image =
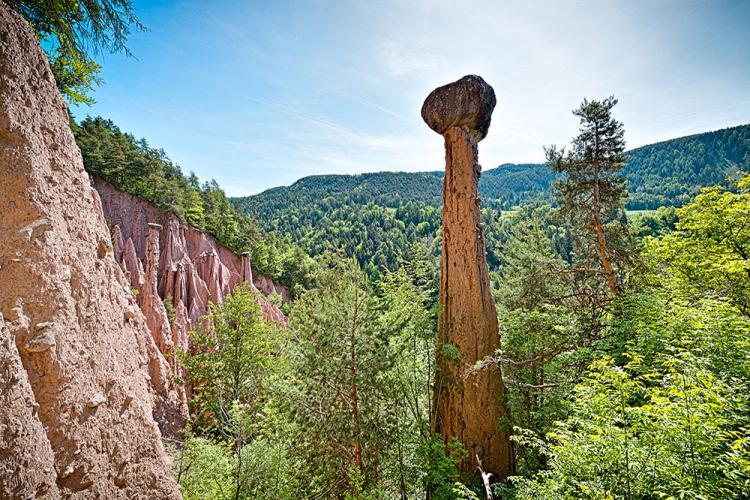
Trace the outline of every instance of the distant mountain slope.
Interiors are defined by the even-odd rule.
[[[654,208],[665,205],[682,205],[689,201],[702,187],[726,183],[727,178],[735,175],[737,171],[750,169],[750,124],[715,131],[687,136],[641,147],[628,152],[629,160],[625,171],[628,177],[630,195],[629,208]]]
[[[288,237],[312,255],[319,255],[327,250],[342,251],[349,256],[356,256],[371,277],[377,279],[385,268],[394,269],[400,258],[404,257],[410,243],[416,239],[428,238],[436,233],[440,225],[440,207],[442,192],[442,173],[393,173],[385,172],[350,176],[342,175],[315,176],[303,178],[290,186],[272,189],[258,196],[232,200],[239,210],[257,214],[265,228]]]
[[[441,204],[442,194],[442,172],[416,173],[390,172],[380,172],[355,175],[319,175],[304,177],[290,186],[273,188],[255,196],[231,199],[236,207],[242,211],[256,213],[261,220],[268,221],[279,215],[285,210],[301,209],[309,205],[322,203],[331,198],[346,196],[351,204],[363,204],[372,203],[385,207],[396,208],[410,201],[415,201],[437,206]]]
[[[628,152],[629,159],[625,171],[628,177],[630,196],[627,208],[638,209],[656,208],[663,205],[682,205],[695,195],[701,187],[722,184],[738,170],[750,168],[750,124],[683,137],[641,147]],[[268,227],[271,220],[284,217],[283,211],[289,209],[303,209],[306,205],[323,203],[333,197],[347,196],[347,204],[372,203],[386,207],[396,208],[410,201],[425,203],[437,207],[441,204],[442,171],[423,173],[386,172],[355,175],[329,175],[306,177],[287,187],[273,188],[257,195],[232,200],[241,211],[256,212],[261,222]],[[480,180],[479,190],[485,205],[509,208],[528,200],[550,199],[550,188],[555,176],[544,164],[505,164],[496,168],[485,170]]]
[[[551,184],[555,178],[555,174],[550,171],[545,164],[506,164],[483,172],[478,187],[483,203],[489,206],[496,206],[502,208],[508,208],[527,201],[549,198]]]

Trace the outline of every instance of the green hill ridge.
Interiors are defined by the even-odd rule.
[[[627,207],[631,209],[654,209],[660,206],[679,206],[690,200],[703,186],[726,185],[727,179],[750,165],[750,124],[686,136],[640,147],[629,151],[626,169],[630,195]],[[383,172],[352,175],[317,175],[302,178],[289,186],[272,188],[256,195],[231,199],[240,210],[256,212],[263,223],[281,215],[277,211],[293,207],[298,208],[307,203],[319,203],[331,196],[349,195],[353,202],[375,204],[395,208],[410,201],[424,202],[434,206],[441,205],[442,171],[412,173],[400,172]],[[485,204],[506,209],[527,201],[549,199],[551,184],[556,177],[545,165],[537,163],[517,164],[506,163],[483,172],[479,185],[479,190]]]

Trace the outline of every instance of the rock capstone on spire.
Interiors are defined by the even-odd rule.
[[[468,75],[454,82],[440,87],[432,91],[424,102],[421,113],[423,119],[431,129],[442,135],[451,127],[464,128],[471,132],[476,132],[476,141],[481,141],[486,135],[490,126],[491,116],[497,102],[493,88],[480,77],[475,75]]]

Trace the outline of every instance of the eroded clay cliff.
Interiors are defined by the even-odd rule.
[[[67,108],[57,90],[47,61],[29,25],[4,3],[0,1],[0,316],[0,498],[179,498],[152,414],[154,402],[150,386],[149,363],[159,352],[130,291],[130,285],[116,260],[96,190],[92,189],[68,123]]]
[[[248,283],[252,289],[260,291],[259,298],[266,319],[280,325],[286,325],[286,319],[282,312],[263,296],[275,292],[285,301],[290,300],[289,293],[284,287],[253,271],[250,254],[237,255],[206,234],[182,222],[175,216],[142,199],[123,192],[101,178],[93,177],[92,184],[100,195],[105,218],[112,229],[114,242],[114,256],[128,276],[140,308],[145,315],[154,340],[162,355],[152,361],[152,382],[159,399],[155,414],[163,432],[169,435],[176,435],[187,418],[186,398],[189,388],[175,382],[175,374],[185,379],[175,362],[174,349],[188,350],[189,344],[189,332],[200,326],[200,320],[208,311],[209,303],[221,304],[226,296],[239,284]]]
[[[114,232],[115,254],[129,272],[134,288],[143,289],[142,276],[146,268],[149,224],[161,226],[158,230],[159,251],[157,267],[157,287],[159,296],[163,299],[170,297],[175,307],[181,302],[186,307],[189,319],[195,324],[206,311],[209,301],[220,304],[225,296],[239,283],[248,282],[255,289],[267,296],[274,292],[279,294],[283,302],[290,302],[290,293],[285,287],[252,269],[251,254],[237,255],[210,236],[182,222],[175,216],[142,199],[121,191],[110,183],[94,175],[91,181],[101,198],[104,215]],[[286,319],[278,308],[266,300],[261,300],[267,320],[280,324],[285,323]]]

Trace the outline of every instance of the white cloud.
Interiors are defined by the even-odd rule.
[[[409,46],[398,42],[392,39],[386,39],[379,42],[379,46],[377,51],[380,63],[388,76],[395,78],[403,78],[418,73],[433,73],[442,65],[446,63],[445,58],[437,55],[426,55],[418,53]]]

